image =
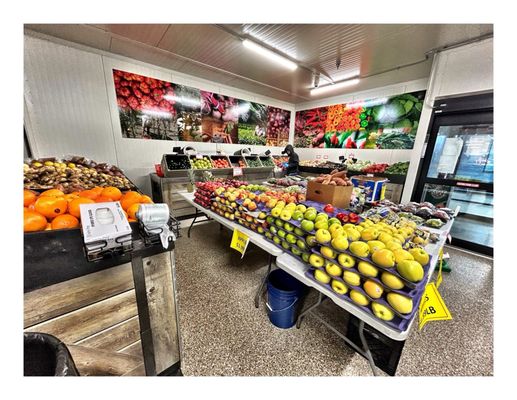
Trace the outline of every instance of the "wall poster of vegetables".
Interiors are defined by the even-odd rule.
[[[419,91],[390,97],[335,105],[296,112],[295,127],[295,138],[294,143],[296,147],[329,148],[397,149],[412,149],[416,134],[425,96],[425,91]]]
[[[258,145],[272,145],[283,146],[288,141],[290,115],[289,111],[239,99],[124,71],[113,69],[113,76],[123,138],[149,139]]]

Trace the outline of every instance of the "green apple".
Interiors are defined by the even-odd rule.
[[[430,259],[429,255],[424,249],[420,248],[414,248],[409,250],[409,253],[413,256],[414,260],[418,262],[423,266],[429,263],[429,259]]]
[[[273,239],[274,243],[279,244],[282,242],[280,238],[276,236],[274,236]]]
[[[393,252],[395,256],[395,262],[398,263],[403,260],[414,260],[414,259],[410,252],[407,251],[401,248],[399,249],[395,249]]]
[[[300,204],[296,206],[296,210],[302,212],[300,213],[304,213],[307,209],[305,205],[301,204]]]
[[[337,226],[337,224],[334,224],[329,227],[329,233],[330,232],[333,239],[342,235],[346,240],[347,238],[345,231],[340,227],[337,229],[330,230],[331,227]]]
[[[355,241],[350,244],[349,248],[352,253],[353,254],[359,257],[367,257],[369,254],[370,250],[368,244],[365,242],[359,241]]]
[[[313,247],[317,245],[317,242],[315,236],[312,235],[308,235],[305,239],[307,244],[309,247]]]
[[[282,209],[280,207],[276,207],[271,210],[271,215],[276,218],[277,218],[281,215]]]
[[[297,237],[289,233],[290,234],[287,234],[285,238],[287,242],[291,244],[295,244],[297,241]]]
[[[352,268],[355,264],[355,259],[349,255],[344,253],[342,253],[338,255],[338,263],[343,267],[348,268]]]
[[[395,289],[401,289],[404,287],[404,283],[400,278],[395,275],[388,272],[383,272],[381,276],[381,280],[384,284],[390,288]]]
[[[329,262],[327,262],[325,268],[326,271],[328,275],[336,277],[339,276],[341,276],[342,272],[341,268],[336,264]]]
[[[273,225],[269,227],[269,229],[271,233],[276,235],[276,234],[278,230],[275,226],[273,226]]]
[[[376,317],[382,320],[389,321],[393,319],[395,315],[391,309],[380,303],[374,302],[372,302],[371,307],[373,312]]]
[[[343,227],[341,225],[335,224],[329,224],[329,228],[328,229],[332,235],[335,230],[339,230],[339,229],[343,231]]]
[[[271,232],[265,232],[265,236],[270,239],[272,239],[273,236]]]
[[[294,231],[294,226],[291,224],[287,222],[285,222],[283,226],[283,227],[286,231],[290,232]]]
[[[412,282],[418,282],[422,280],[424,275],[424,270],[420,263],[416,261],[412,260],[403,260],[397,264],[396,268],[399,274],[406,279]]]
[[[304,250],[306,249],[306,245],[305,241],[301,239],[297,239],[296,244],[300,249]]]
[[[296,255],[299,256],[303,253],[300,250],[293,246],[291,249],[291,252]]]
[[[336,252],[331,248],[327,246],[321,246],[320,251],[320,252],[323,256],[327,258],[334,259],[336,256]]]
[[[341,226],[341,222],[337,218],[333,217],[328,220],[328,225],[330,226],[335,224],[339,226]]]
[[[348,289],[344,283],[340,281],[334,279],[331,283],[331,286],[334,291],[335,292],[340,295],[343,295],[347,293]]]
[[[266,218],[266,222],[271,225],[272,224],[274,224],[275,220],[276,219],[272,216],[267,216]],[[238,218],[238,212],[237,212],[235,214]]]
[[[314,221],[316,218],[316,211],[308,210],[304,213],[304,219],[310,221]]]
[[[305,210],[308,211],[315,212],[317,215],[317,211],[316,208],[312,207],[309,207]]]
[[[369,263],[364,261],[359,261],[357,268],[363,275],[370,277],[376,277],[378,274],[378,270],[376,267]]]
[[[331,239],[331,235],[329,231],[325,229],[320,229],[316,231],[316,236],[315,234],[316,240],[317,242],[321,244],[325,244],[329,243]]]
[[[348,284],[352,286],[359,286],[360,284],[360,275],[352,271],[345,270],[343,273],[343,280]]]
[[[412,299],[408,297],[395,292],[389,292],[386,297],[389,304],[398,312],[402,314],[410,314],[413,308],[413,303]]]
[[[383,293],[383,287],[375,281],[369,279],[363,284],[363,288],[366,293],[372,298],[376,299],[380,298]]]
[[[284,221],[280,219],[276,219],[275,221],[275,225],[280,228],[283,228],[284,224]]]
[[[316,230],[323,229],[328,230],[328,224],[326,220],[316,220],[315,225],[314,223],[314,227]]]
[[[361,234],[357,229],[353,228],[349,228],[344,230],[347,237],[350,242],[360,240],[361,236]]]
[[[298,221],[304,220],[303,219],[304,217],[303,212],[299,211],[294,211],[292,215],[292,219]]]
[[[314,275],[316,280],[325,284],[327,284],[330,282],[331,278],[331,277],[327,275],[324,271],[317,269],[314,271]]]
[[[279,229],[277,233],[277,234],[280,238],[284,239],[286,235],[286,232],[280,229]]]
[[[290,247],[289,243],[288,243],[284,241],[282,241],[281,244],[284,249],[289,250],[290,248]]]
[[[316,218],[318,219],[319,218],[324,218],[326,220],[330,219],[329,218],[329,217],[326,213],[322,212],[318,213]]]
[[[301,221],[301,227],[304,231],[309,232],[313,231],[314,229],[314,223],[311,221],[306,219]]]
[[[261,234],[265,233],[264,232],[264,228],[262,226],[258,226],[257,228],[257,232]]]
[[[339,251],[343,251],[347,249],[349,245],[347,238],[344,236],[338,236],[334,238],[333,238],[331,242],[332,247],[337,250]]]
[[[369,300],[368,299],[365,295],[360,292],[356,290],[351,290],[350,295],[350,297],[354,303],[355,303],[362,306],[366,306],[369,304]]]
[[[371,240],[367,242],[370,249],[370,253],[373,253],[378,250],[383,249],[386,247],[384,243],[380,241],[376,240]]]
[[[302,258],[304,262],[308,263],[309,261],[310,254],[308,253],[302,253]]]
[[[291,220],[292,215],[293,213],[289,210],[284,208],[281,213],[280,216],[280,217],[282,220],[287,221]]]
[[[372,254],[372,258],[373,262],[385,268],[390,268],[394,266],[395,264],[395,258],[394,254],[391,250],[387,249],[381,249],[376,251]]]
[[[324,266],[325,262],[324,258],[316,254],[311,254],[309,258],[309,262],[312,266],[317,268],[321,268]]]
[[[304,236],[305,234],[305,232],[301,229],[297,227],[295,227],[294,232],[296,235],[300,236]]]
[[[394,251],[398,249],[402,249],[402,247],[401,243],[395,240],[392,240],[386,244],[386,248],[392,251]]]

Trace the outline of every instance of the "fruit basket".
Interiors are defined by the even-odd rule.
[[[213,168],[212,161],[209,156],[197,154],[198,155],[193,155],[189,156],[190,160],[191,168],[197,170],[206,170],[211,169]]]
[[[262,164],[258,156],[246,156],[245,159],[246,163],[248,168],[261,168],[262,166]]]
[[[231,165],[229,159],[226,155],[211,155],[210,157],[212,164],[212,168],[217,169],[227,169],[231,168]]]
[[[163,173],[165,177],[170,177],[183,176],[185,171],[191,169],[190,159],[188,155],[180,154],[164,154],[162,158],[162,162],[161,164]]]
[[[132,190],[136,187],[124,174],[118,167],[105,163],[100,163],[78,156],[71,156],[60,159],[55,157],[27,160],[24,164],[24,189],[40,191],[56,188],[58,188],[66,194],[80,190],[90,189],[96,186],[106,187],[107,186],[112,186],[122,190]]]
[[[243,156],[231,155],[229,157],[230,162],[232,167],[235,167],[246,168],[247,166],[245,159]]]
[[[263,167],[275,167],[275,164],[273,160],[270,156],[260,156],[259,159]]]

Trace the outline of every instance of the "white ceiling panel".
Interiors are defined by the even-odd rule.
[[[108,32],[130,39],[154,46],[157,46],[169,26],[168,24],[95,24],[93,26]]]
[[[87,25],[67,24],[25,24],[24,27],[31,30],[48,35],[95,48],[98,49],[108,51],[109,49],[111,37],[110,33],[98,29]]]

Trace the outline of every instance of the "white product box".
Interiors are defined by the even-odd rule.
[[[113,202],[84,204],[80,204],[82,231],[85,245],[88,251],[93,253],[102,252],[106,250],[121,247],[131,246],[131,237],[132,231],[128,221],[119,202]]]

